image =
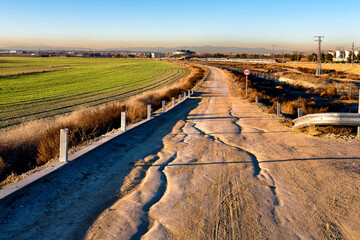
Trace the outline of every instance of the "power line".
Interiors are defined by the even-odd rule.
[[[316,75],[320,75],[322,74],[321,63],[321,46],[322,38],[324,38],[324,36],[315,36],[313,37],[318,38],[318,39],[314,41],[318,41],[319,45],[318,63],[317,65],[316,74]]]

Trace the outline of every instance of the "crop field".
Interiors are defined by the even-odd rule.
[[[159,88],[173,83],[190,73],[187,68],[168,62],[143,59],[97,59],[63,58],[14,58],[0,58],[0,128],[18,124],[24,121],[48,117],[69,112],[82,107],[95,106],[112,101],[123,100],[139,93]]]

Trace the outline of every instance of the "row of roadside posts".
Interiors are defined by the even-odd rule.
[[[244,74],[246,78],[245,83],[245,96],[248,96],[248,77],[251,73],[251,70],[247,68],[243,70],[243,74]],[[277,109],[276,114],[277,112],[277,117],[280,118],[281,114],[281,103],[277,103]],[[298,117],[304,116],[303,115],[302,110],[302,108],[298,108]],[[255,101],[257,107],[258,105],[258,96],[255,96]],[[250,100],[252,99],[252,95],[250,92],[249,96]],[[238,88],[237,82],[236,84],[234,80],[235,87]],[[240,93],[242,90],[243,89],[240,89]],[[266,76],[267,78],[269,77],[267,76]],[[360,114],[360,111],[359,112]]]
[[[68,141],[69,129],[65,128],[60,130],[60,154],[59,158],[60,162],[67,162],[68,160]],[[182,102],[188,98],[192,95],[193,95],[194,91],[197,91],[197,86],[196,86],[190,90],[189,89],[187,93],[185,92],[184,91],[183,98],[182,100],[182,94],[179,94],[178,103]],[[123,133],[127,130],[126,125],[126,111],[122,112],[121,113],[120,125],[120,129]],[[147,104],[147,120],[150,120],[152,117],[152,107],[150,103],[148,106]],[[163,99],[162,104],[161,113],[165,113],[166,111],[166,101],[164,100]],[[171,106],[171,107],[175,107],[175,97],[172,97]]]
[[[352,82],[346,83],[341,83],[335,82],[335,88],[337,92],[345,92],[351,99],[353,96],[353,87],[351,83]],[[252,73],[255,77],[262,78],[264,79],[273,81],[277,83],[282,84],[286,83],[289,84],[289,80],[286,79],[282,81],[280,81],[278,76],[272,74],[268,74],[256,72]],[[318,83],[319,87],[324,89],[328,86],[326,82],[322,83],[323,84]],[[306,79],[305,78],[305,82],[304,86],[306,87],[309,87],[310,82]],[[317,85],[317,81],[315,78],[315,82],[314,85]],[[230,69],[232,70],[239,71],[236,69]],[[243,70],[244,71],[247,69]]]
[[[60,148],[59,161],[62,162],[68,162],[68,141],[69,129],[65,128],[66,129],[60,129]],[[198,87],[202,85],[208,76],[210,72],[210,70],[209,70],[204,78],[194,87],[186,92],[182,93],[184,94],[179,94],[178,99],[178,104],[190,97],[192,95],[198,90]],[[126,125],[126,111],[122,112],[121,113],[120,125],[120,129],[123,133],[127,130]],[[150,120],[152,117],[151,104],[147,105],[147,120]],[[166,112],[166,101],[162,100],[162,105],[161,112],[164,113]],[[175,107],[175,97],[172,97],[171,106],[171,108]],[[183,95],[183,100],[182,98]]]

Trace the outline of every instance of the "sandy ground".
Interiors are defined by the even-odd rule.
[[[2,206],[0,214],[0,239],[206,239],[360,239],[360,149],[358,140],[347,141],[309,137],[285,127],[253,105],[240,98],[232,83],[221,69],[211,68],[211,74],[199,94],[162,119],[143,127],[125,138],[119,139],[95,151],[86,158],[73,164],[48,180],[35,186],[8,206]]]

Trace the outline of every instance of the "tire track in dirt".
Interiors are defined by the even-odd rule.
[[[161,182],[161,184],[156,192],[155,196],[146,203],[144,205],[142,208],[145,214],[144,214],[141,225],[138,228],[138,232],[134,234],[131,238],[133,240],[140,239],[147,232],[153,227],[152,224],[151,216],[149,215],[149,211],[151,207],[161,200],[161,199],[165,193],[167,186],[167,178],[163,171],[164,171],[165,167],[170,163],[176,158],[176,153],[168,159],[163,165],[160,165],[157,171],[160,173],[160,178],[157,180]]]
[[[226,140],[225,139],[221,139],[221,137],[211,135],[211,133],[206,133],[206,130],[201,130],[200,128],[196,127],[196,124],[194,124],[193,128],[195,128],[204,135],[207,135],[212,140],[233,148],[240,152],[245,152],[251,158],[253,167],[254,175],[254,177],[267,183],[270,190],[274,198],[273,202],[274,208],[272,211],[273,216],[275,221],[279,221],[277,216],[275,207],[280,205],[280,200],[278,195],[276,191],[276,185],[274,180],[267,170],[261,168],[260,165],[261,161],[259,161],[256,155],[248,150],[244,148],[234,144],[230,143]],[[242,127],[235,122],[232,122],[237,125],[240,130],[241,128]]]
[[[247,139],[241,135],[242,128],[239,123],[240,117],[233,113],[233,109],[231,105],[227,105],[227,110],[228,114],[224,114],[229,116],[229,122],[239,130],[237,131],[233,129],[233,133],[213,135],[210,130],[202,128],[202,127],[195,123],[193,126],[203,134],[209,136],[209,138],[215,141],[235,149],[240,152],[244,152],[250,157],[254,172],[253,176],[266,184],[273,197],[273,206],[271,210],[271,213],[276,224],[279,220],[276,211],[276,207],[280,205],[280,200],[278,195],[277,195],[275,182],[271,175],[266,170],[261,168],[260,162],[256,154],[250,151],[239,144],[241,141]],[[228,88],[219,95],[228,95]],[[219,85],[210,84],[216,89]],[[228,197],[233,198],[232,193]],[[220,105],[217,103],[213,103],[213,105]],[[222,108],[225,107],[221,104]],[[215,79],[217,76],[215,73]],[[224,203],[224,201],[221,202]]]
[[[175,126],[170,134],[163,138],[163,148],[157,153],[148,156],[133,163],[135,167],[141,167],[147,169],[141,182],[133,189],[124,198],[120,199],[108,209],[110,211],[104,211],[90,229],[85,239],[108,239],[114,237],[117,239],[139,239],[152,229],[157,224],[150,214],[150,209],[160,201],[166,192],[168,185],[168,181],[164,169],[177,158],[177,152],[173,145],[178,144],[182,145],[186,144],[185,140],[188,135],[183,131],[184,123],[180,120]]]

